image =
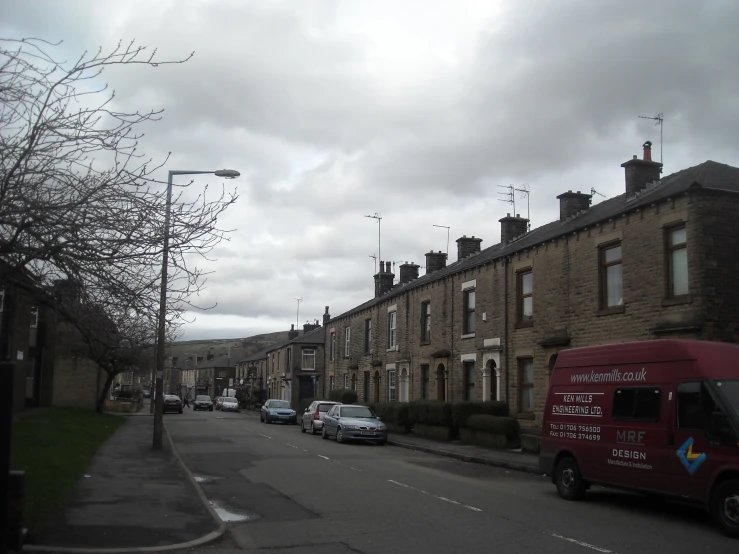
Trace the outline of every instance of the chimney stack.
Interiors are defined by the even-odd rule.
[[[327,326],[329,321],[330,321],[331,317],[329,313],[329,306],[325,306],[325,312],[323,316],[323,327]]]
[[[288,333],[288,340],[291,340],[295,338],[299,335],[299,332],[294,329],[295,325],[293,324],[291,324],[291,328],[289,332]]]
[[[320,327],[318,320],[314,320],[313,324],[309,323],[305,323],[303,326],[304,335]]]
[[[464,236],[456,240],[458,249],[458,261],[473,255],[480,253],[482,239],[463,235]]]
[[[569,191],[556,197],[560,200],[560,221],[564,221],[582,211],[589,209],[591,201],[591,195],[583,193],[579,191],[575,192]]]
[[[409,263],[407,261],[399,266],[400,274],[400,284],[405,284],[419,277],[419,267],[421,267],[413,262]]]
[[[508,212],[507,216],[499,220],[501,224],[501,242],[505,244],[509,243],[515,238],[528,232],[528,226],[529,220],[525,218],[521,218],[517,213],[514,218]]]
[[[380,271],[374,276],[375,282],[375,297],[379,297],[390,291],[393,287],[394,275],[391,271],[391,262],[380,261]]]
[[[442,251],[436,252],[431,251],[425,255],[426,257],[426,274],[429,274],[444,268],[446,266],[447,254],[440,252]]]
[[[644,189],[648,183],[659,181],[662,169],[662,164],[651,160],[651,141],[646,141],[643,145],[644,152],[641,161],[635,154],[633,159],[626,162],[620,165],[625,169],[625,179],[626,193],[630,195],[636,194]]]

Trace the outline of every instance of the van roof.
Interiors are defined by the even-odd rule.
[[[588,367],[619,364],[660,362],[694,360],[699,358],[708,358],[725,362],[739,360],[739,345],[721,342],[673,339],[663,339],[577,348],[561,351],[556,359],[555,369]]]

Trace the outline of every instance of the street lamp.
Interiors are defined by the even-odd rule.
[[[164,243],[163,247],[159,313],[158,320],[158,331],[156,361],[156,387],[153,440],[153,450],[161,450],[162,446],[163,422],[163,384],[162,380],[164,367],[165,355],[166,298],[167,294],[167,275],[171,205],[173,179],[174,175],[189,175],[210,174],[229,179],[240,177],[239,171],[224,169],[225,170],[206,171],[172,170],[168,171],[168,183],[165,212]]]

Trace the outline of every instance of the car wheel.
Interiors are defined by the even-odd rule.
[[[556,467],[554,477],[556,486],[559,494],[563,499],[572,501],[581,500],[584,496],[587,484],[582,477],[577,463],[573,457],[565,457],[559,461]]]
[[[715,490],[711,496],[710,505],[710,510],[714,520],[720,529],[726,536],[734,538],[739,538],[739,479],[730,479],[720,484]]]
[[[209,411],[213,411],[213,407],[211,407],[210,406]]]
[[[313,423],[311,423],[311,435],[315,435],[316,434],[316,430]]]
[[[338,428],[336,434],[336,439],[337,443],[343,443],[344,441],[343,434],[341,428]]]
[[[329,439],[328,434],[327,434],[325,426],[324,427],[322,431],[322,439],[327,440]]]
[[[260,423],[264,423],[264,420],[261,414],[260,415]]]
[[[306,433],[306,429],[305,429],[303,421],[301,419],[300,429],[302,433]]]

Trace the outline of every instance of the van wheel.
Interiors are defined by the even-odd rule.
[[[724,534],[733,538],[739,538],[739,479],[731,479],[722,483],[716,488],[711,497],[710,506],[711,513],[716,523]]]
[[[570,457],[565,457],[558,462],[555,471],[555,483],[559,494],[563,499],[572,501],[581,500],[584,496],[587,484],[582,478],[578,465],[574,458]]]

